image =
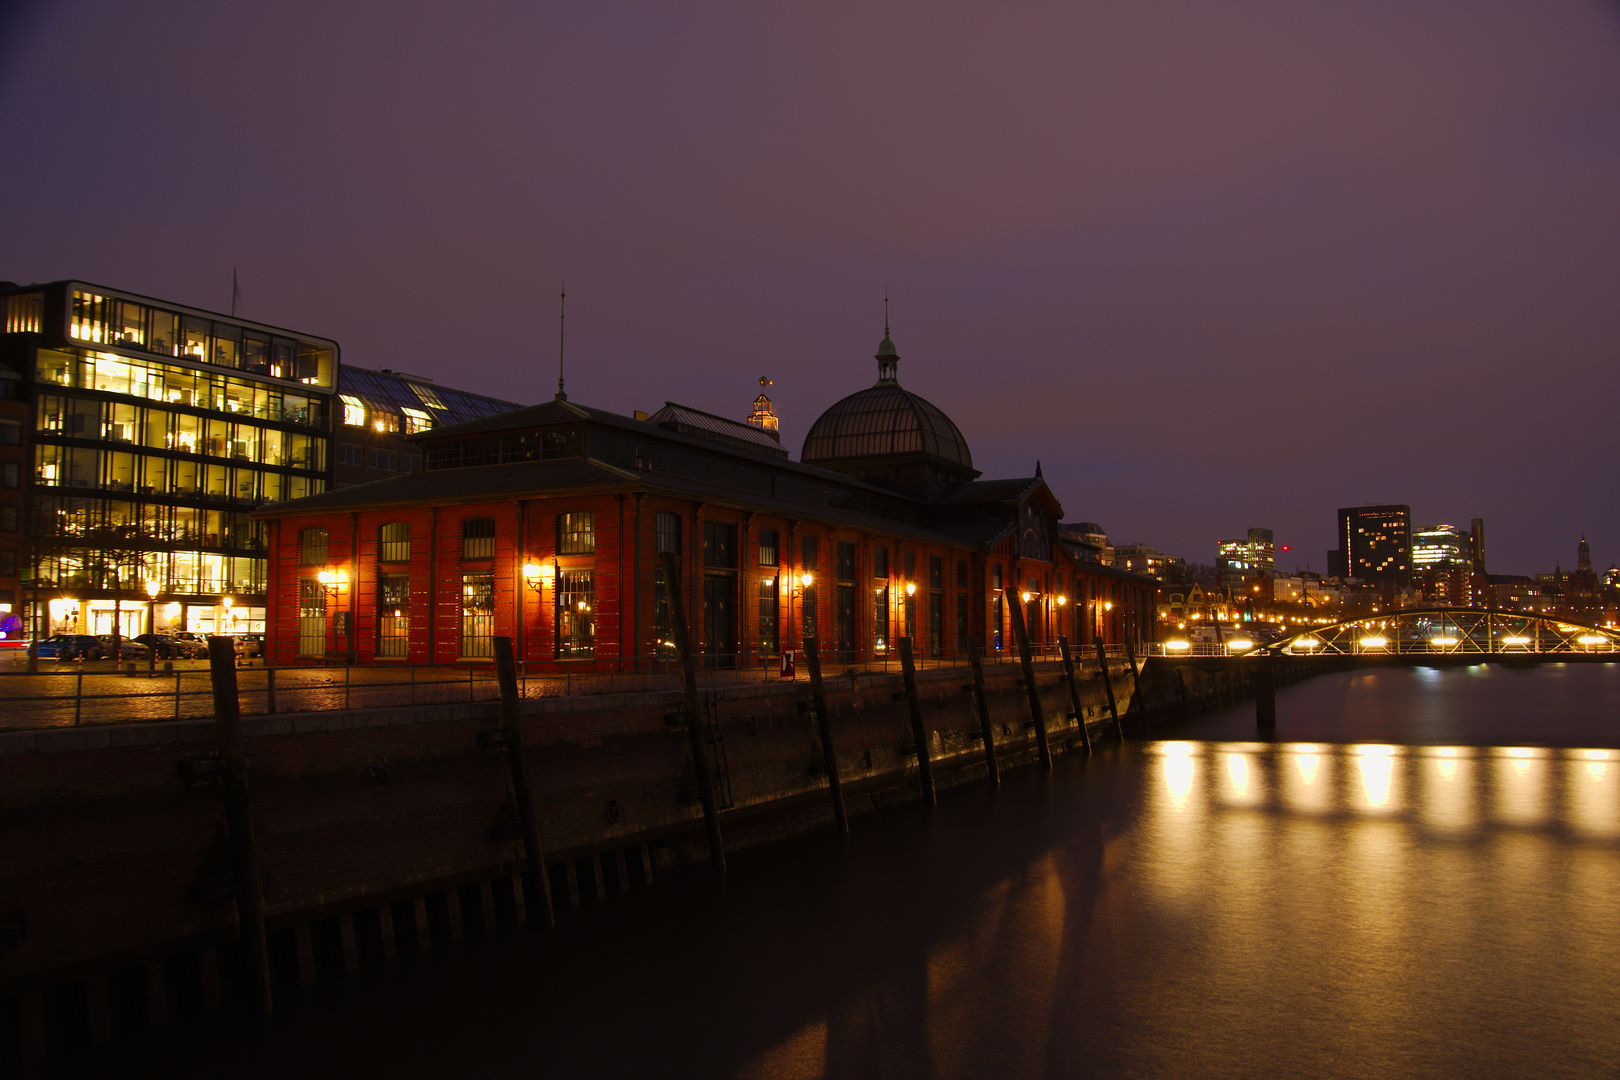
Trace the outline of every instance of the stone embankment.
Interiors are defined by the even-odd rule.
[[[244,993],[231,849],[212,720],[0,733],[0,1063],[35,1060],[54,1051],[233,1007]],[[246,717],[243,721],[253,826],[274,984],[285,989],[457,941],[464,935],[540,921],[522,886],[523,843],[506,752],[495,738],[502,706],[486,703]],[[618,892],[649,888],[670,867],[707,857],[704,825],[688,738],[673,720],[679,692],[524,700],[520,722],[552,894],[561,913]],[[828,780],[807,684],[723,688],[702,695],[702,725],[729,851],[832,824]],[[1077,721],[1061,664],[1036,664],[1036,685],[1053,753],[1083,749],[1082,722],[1099,742],[1248,694],[1247,665],[1154,661],[1136,679],[1124,661],[1112,661],[1107,681],[1094,661],[1076,676]],[[918,795],[916,743],[900,676],[828,675],[826,687],[843,793],[852,817]],[[935,782],[942,788],[988,775],[967,668],[920,672],[918,688]],[[985,696],[1002,769],[1037,761],[1029,696],[1016,667],[987,668]],[[1109,713],[1110,683],[1122,721]]]

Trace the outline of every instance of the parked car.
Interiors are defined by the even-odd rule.
[[[139,660],[143,661],[148,658],[149,648],[137,638],[124,637],[116,641],[112,635],[101,635],[96,639],[100,642],[103,654],[108,657],[119,656],[125,661]]]
[[[259,634],[242,634],[237,637],[237,655],[254,659],[263,655],[263,636]]]
[[[133,640],[155,649],[157,658],[166,660],[175,659],[188,659],[206,655],[206,649],[194,642],[162,634],[144,634],[137,636]]]
[[[37,655],[41,658],[53,658],[59,661],[81,659],[98,660],[107,655],[100,639],[93,635],[54,635],[38,642]]]

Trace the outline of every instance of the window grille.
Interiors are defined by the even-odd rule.
[[[494,557],[495,520],[488,518],[464,519],[462,526],[462,559],[485,559]]]
[[[384,574],[379,576],[379,599],[377,617],[378,634],[377,653],[379,657],[404,658],[408,653],[409,602],[409,576],[405,574]]]
[[[776,529],[761,529],[759,533],[758,546],[758,565],[774,567],[779,566],[779,535]]]
[[[594,553],[595,542],[594,533],[594,513],[586,511],[561,514],[557,519],[557,539],[556,550],[558,555],[586,555]]]
[[[323,656],[326,648],[326,609],[327,593],[322,584],[314,578],[302,578],[300,582],[298,635],[298,651],[300,656]]]
[[[681,552],[681,517],[673,512],[658,512],[655,519],[655,554],[670,553],[679,556]]]
[[[490,573],[470,573],[462,576],[462,617],[460,651],[462,657],[493,657],[494,592],[494,576]]]
[[[386,563],[400,563],[409,561],[410,555],[409,526],[404,522],[387,523],[380,528],[378,561]]]
[[[559,658],[587,658],[594,655],[594,611],[593,572],[589,570],[563,570],[557,574],[556,603],[556,653]]]
[[[300,565],[307,567],[320,567],[326,564],[328,556],[328,531],[323,528],[311,528],[300,531]]]

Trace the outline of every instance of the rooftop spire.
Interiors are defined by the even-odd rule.
[[[554,400],[563,401],[567,400],[564,390],[564,340],[565,318],[565,303],[566,299],[565,282],[561,284],[559,311],[559,363],[558,388]]]
[[[879,346],[879,350],[875,357],[878,362],[879,375],[878,384],[897,384],[897,363],[900,358],[890,337],[888,310],[889,299],[885,287],[885,318],[884,337]]]

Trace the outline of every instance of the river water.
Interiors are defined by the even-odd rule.
[[[1277,742],[1254,742],[1252,704],[1155,732],[1155,739],[1008,775],[998,792],[979,782],[942,793],[939,807],[906,806],[857,817],[846,841],[825,833],[733,857],[724,883],[698,869],[667,875],[652,888],[567,919],[557,933],[501,933],[279,999],[276,1017],[173,1029],[62,1063],[64,1069],[113,1064],[123,1074],[290,1076],[747,1077],[1311,1077],[1616,1076],[1620,1057],[1620,665],[1550,665],[1539,668],[1393,669],[1327,675],[1280,691]]]

